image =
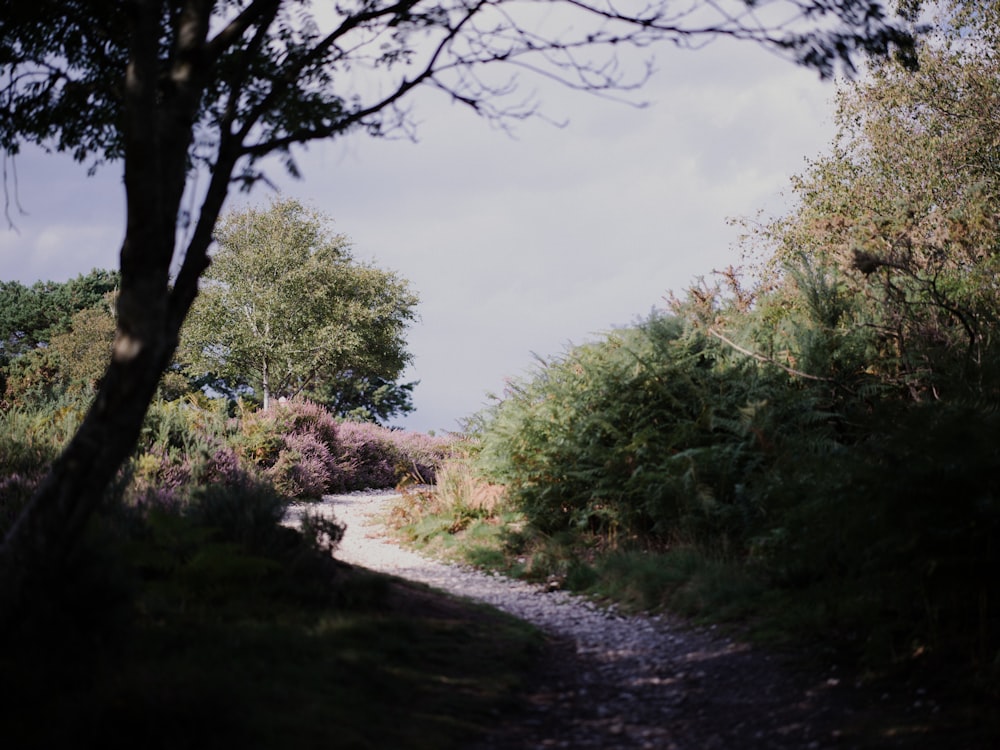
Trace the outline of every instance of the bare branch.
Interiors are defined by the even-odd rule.
[[[790,375],[801,378],[821,382],[836,382],[829,378],[817,376],[797,370],[778,362],[772,358],[745,348],[737,344],[711,327],[706,330],[710,335],[718,339],[735,350],[756,360],[765,363],[773,365]]]
[[[27,215],[19,200],[18,181],[16,163],[16,154],[4,151],[2,158],[2,178],[4,190],[4,211],[8,224],[9,229],[19,232],[11,214],[11,205],[12,199],[18,213],[23,216]],[[10,167],[10,173],[8,173],[8,163]]]
[[[266,29],[281,5],[281,0],[256,0],[207,43],[205,50],[208,62],[215,62],[224,51],[232,47],[251,26],[257,25],[259,29]]]

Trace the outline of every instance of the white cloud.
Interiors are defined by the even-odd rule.
[[[96,268],[107,269],[117,268],[117,260],[122,231],[120,226],[57,223],[42,227],[0,233],[0,265],[3,280],[16,280],[28,284],[38,280],[63,281]]]

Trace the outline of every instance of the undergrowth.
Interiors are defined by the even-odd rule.
[[[80,542],[29,592],[0,649],[0,718],[5,743],[11,747],[166,748],[461,747],[488,728],[498,712],[508,706],[542,643],[537,631],[506,616],[342,565],[334,557],[344,529],[333,519],[306,511],[297,530],[283,525],[288,503],[377,479],[376,487],[428,481],[449,451],[450,440],[337,422],[313,404],[291,402],[264,414],[231,412],[225,403],[191,397],[152,405],[134,456],[120,473]],[[15,522],[42,476],[82,416],[82,403],[66,402],[41,408],[0,410],[0,535]]]
[[[831,650],[875,676],[925,671],[986,694],[1000,693],[1000,609],[992,583],[1000,576],[999,410],[990,397],[913,404],[859,378],[843,389],[831,378],[806,381],[753,361],[703,333],[695,313],[692,320],[659,316],[541,363],[532,377],[510,383],[502,401],[472,420],[464,459],[447,465],[435,491],[405,498],[394,517],[400,536],[430,552],[556,587],[563,587],[637,611],[674,611],[701,621],[732,623],[751,638]],[[826,346],[827,362],[841,368],[847,355],[834,357]]]
[[[8,746],[28,749],[70,745],[82,748],[207,748],[236,746],[248,748],[459,748],[489,729],[497,714],[510,705],[543,642],[536,630],[502,614],[343,565],[334,556],[344,529],[335,520],[307,512],[297,530],[282,525],[289,498],[264,470],[218,458],[237,456],[225,443],[240,427],[181,407],[161,407],[151,418],[144,449],[91,520],[83,540],[24,603],[0,650],[0,721]],[[17,452],[44,460],[51,446],[42,440],[37,450]],[[15,437],[34,434],[30,423],[20,421]],[[24,462],[25,477],[41,466]]]

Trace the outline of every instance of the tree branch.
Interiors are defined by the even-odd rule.
[[[737,351],[761,362],[773,365],[790,375],[801,378],[821,382],[835,382],[833,379],[824,377],[816,376],[787,366],[771,358],[764,355],[745,348],[737,344],[710,326],[707,330],[708,333]]]

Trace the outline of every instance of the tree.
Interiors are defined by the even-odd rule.
[[[29,287],[15,281],[0,283],[0,404],[23,403],[25,398],[46,400],[66,391],[66,387],[83,368],[88,370],[87,380],[93,383],[99,379],[106,365],[114,328],[113,310],[108,310],[108,299],[118,287],[118,274],[111,271],[95,269],[66,282],[40,281]],[[68,332],[89,328],[94,329],[89,333],[80,333],[80,340],[99,361],[84,366],[78,358],[64,356],[56,344],[61,336],[63,346]],[[74,377],[66,378],[71,369]],[[106,345],[102,337],[108,333]]]
[[[889,20],[876,0],[790,0],[759,10],[754,2],[673,3],[653,0],[630,12],[604,0],[522,3],[507,0],[352,0],[326,5],[313,15],[306,0],[7,0],[0,0],[0,103],[0,146],[13,155],[24,142],[72,152],[82,162],[122,161],[127,221],[120,256],[121,284],[113,354],[89,413],[0,545],[0,619],[14,616],[31,579],[59,566],[134,443],[161,374],[175,354],[180,330],[208,263],[214,228],[233,182],[247,186],[261,178],[260,159],[275,153],[295,172],[290,147],[360,129],[377,136],[412,126],[405,104],[414,90],[431,87],[495,120],[529,116],[534,108],[516,103],[516,73],[532,71],[586,91],[610,90],[642,82],[617,66],[615,54],[624,44],[642,48],[661,40],[691,46],[710,37],[726,36],[760,42],[826,73],[860,53],[909,52],[913,40],[902,23]],[[183,207],[186,189],[199,207],[190,215]],[[207,182],[190,179],[207,171]]]
[[[119,284],[118,274],[113,271],[96,269],[63,283],[49,281],[36,283],[29,287],[15,281],[0,282],[0,350],[6,354],[16,354],[34,349],[40,342],[48,342],[53,335],[68,328],[71,316],[80,310],[103,306],[105,295],[116,290]]]
[[[996,393],[998,356],[995,331],[1000,312],[1000,247],[997,242],[997,217],[1000,210],[1000,172],[996,145],[1000,139],[1000,38],[994,25],[1000,13],[1000,2],[955,2],[942,3],[937,32],[920,43],[921,70],[912,73],[891,62],[876,65],[868,78],[845,86],[838,94],[838,133],[830,155],[814,160],[806,173],[795,181],[798,210],[768,227],[764,234],[777,247],[776,260],[802,293],[810,285],[803,276],[827,273],[853,301],[851,315],[826,324],[865,331],[873,351],[866,370],[912,399],[941,398],[965,392]]]
[[[9,367],[2,399],[8,404],[43,403],[68,395],[74,398],[93,394],[103,376],[114,338],[115,322],[113,311],[113,293],[109,293],[104,305],[84,308],[73,315],[67,328],[53,335],[46,346],[34,349],[16,358]]]
[[[342,373],[335,378],[322,382],[313,397],[334,413],[354,421],[382,423],[394,416],[407,414],[413,411],[412,393],[419,381],[404,383],[388,380],[373,374],[353,369]]]
[[[182,358],[198,369],[218,375],[232,390],[249,384],[267,409],[272,396],[318,395],[321,384],[342,379],[353,371],[395,381],[410,360],[403,336],[418,301],[405,282],[392,273],[352,260],[347,237],[328,233],[322,216],[293,200],[274,200],[266,211],[251,209],[224,217],[216,233],[218,245],[201,291],[183,331]]]

